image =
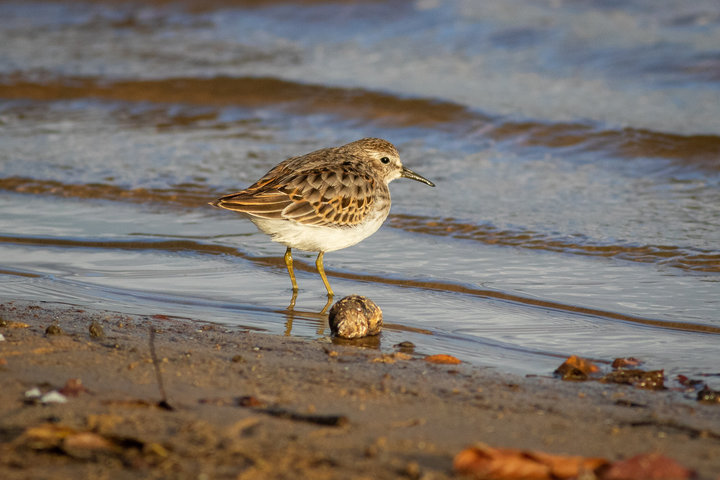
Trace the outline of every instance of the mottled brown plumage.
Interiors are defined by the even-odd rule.
[[[410,178],[434,186],[432,182],[402,166],[397,150],[390,142],[376,138],[366,138],[338,147],[319,150],[283,161],[247,189],[219,198],[212,205],[241,213],[253,221],[260,230],[288,247],[285,257],[295,292],[297,288],[292,267],[291,248],[320,252],[316,264],[330,296],[332,292],[323,271],[322,258],[324,252],[337,250],[357,243],[376,231],[387,217],[391,204],[388,182],[400,177]]]

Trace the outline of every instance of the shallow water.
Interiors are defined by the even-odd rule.
[[[289,312],[290,286],[281,257],[285,247],[272,243],[249,222],[206,205],[217,196],[244,188],[284,158],[367,136],[382,136],[396,144],[406,165],[437,183],[436,189],[400,179],[392,184],[393,210],[384,228],[359,245],[325,255],[325,266],[337,295],[364,294],[382,306],[387,326],[379,345],[384,349],[408,339],[426,353],[444,352],[502,370],[548,375],[565,355],[576,354],[610,361],[615,356],[637,356],[670,374],[699,375],[718,386],[720,325],[720,9],[714,1],[666,2],[661,10],[648,1],[583,3],[434,1],[370,2],[177,1],[155,2],[3,2],[0,9],[0,147],[0,299],[46,300],[132,312],[169,314],[312,338],[329,335],[321,311],[326,299],[311,254],[295,253],[300,291],[295,312]]]

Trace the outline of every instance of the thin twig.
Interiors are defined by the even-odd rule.
[[[168,410],[175,410],[167,401],[167,397],[160,368],[155,349],[155,330],[153,325],[151,323],[150,328],[149,343],[151,358],[156,374],[157,381],[161,397],[161,401],[159,401],[157,405],[161,408]]]

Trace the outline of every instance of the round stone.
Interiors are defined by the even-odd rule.
[[[332,306],[329,313],[329,322],[332,333],[339,337],[351,339],[363,337],[371,335],[377,335],[382,330],[382,311],[373,301],[363,296],[357,295],[351,295],[341,299]]]

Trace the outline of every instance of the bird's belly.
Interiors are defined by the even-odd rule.
[[[295,249],[318,252],[327,252],[342,249],[353,245],[365,239],[377,231],[385,219],[387,215],[378,215],[360,224],[350,227],[334,227],[311,225],[304,225],[290,220],[267,219],[255,217],[250,218],[259,230],[271,236],[272,240]]]

